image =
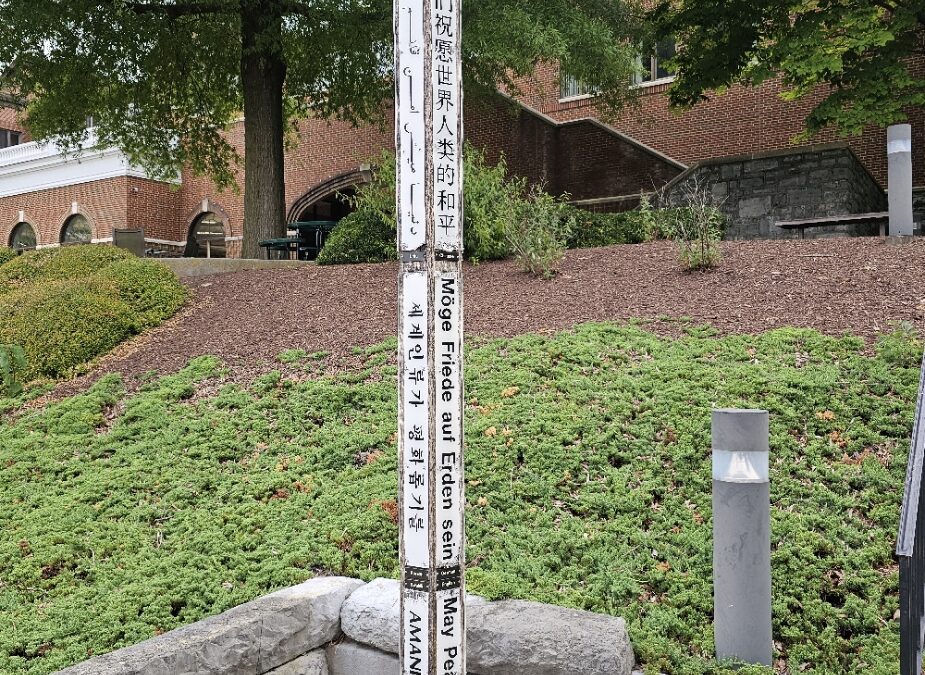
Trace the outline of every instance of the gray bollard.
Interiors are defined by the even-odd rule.
[[[891,237],[913,235],[912,171],[911,134],[911,124],[898,124],[887,128],[888,180],[889,233]]]
[[[769,417],[767,411],[724,409],[712,411],[714,615],[716,658],[772,666],[772,654],[769,471]]]

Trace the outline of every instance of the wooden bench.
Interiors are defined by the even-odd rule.
[[[801,229],[801,238],[805,238],[805,228],[832,226],[852,222],[874,222],[879,221],[879,236],[884,238],[889,218],[889,212],[868,212],[870,213],[849,214],[812,218],[799,220],[779,221],[775,223],[777,227],[784,229]]]

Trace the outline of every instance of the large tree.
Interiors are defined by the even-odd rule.
[[[674,105],[690,106],[735,83],[756,84],[780,75],[786,88],[784,98],[795,99],[821,92],[821,99],[806,119],[807,135],[831,126],[846,134],[857,134],[868,124],[888,125],[905,119],[904,107],[925,104],[925,84],[921,58],[924,54],[925,2],[918,0],[662,0],[652,14],[658,35],[675,37],[682,46],[676,59],[677,77],[669,93]]]
[[[225,132],[244,112],[244,257],[258,257],[258,240],[284,233],[285,209],[283,166],[285,140],[296,119],[310,115],[362,122],[378,118],[391,91],[392,9],[391,0],[0,0],[0,88],[25,100],[24,121],[36,139],[57,138],[71,150],[85,142],[86,119],[92,115],[100,143],[121,147],[133,161],[162,177],[175,176],[182,166],[213,177],[220,186],[234,185],[240,158]],[[599,89],[604,107],[618,107],[626,99],[640,14],[635,6],[618,0],[464,0],[464,59],[467,96],[493,91],[500,84],[514,90],[515,79],[530,72],[539,60],[560,61],[576,76]]]

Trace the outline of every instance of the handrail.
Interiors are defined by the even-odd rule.
[[[925,462],[925,354],[923,354],[916,410],[908,460],[903,499],[896,549],[900,570],[900,675],[921,675],[923,633],[925,629],[925,505],[923,501],[925,494],[921,487]]]

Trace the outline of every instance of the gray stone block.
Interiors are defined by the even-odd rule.
[[[400,589],[398,580],[379,578],[356,590],[344,603],[341,609],[341,624],[344,634],[353,640],[393,654],[399,653],[400,598],[399,593]],[[466,594],[466,608],[487,604],[486,600],[479,596]]]
[[[269,672],[268,675],[329,675],[326,655],[324,650],[319,649],[296,659]]]
[[[350,641],[345,641],[341,643],[329,645],[326,650],[329,675],[399,675],[400,671],[398,656]]]
[[[623,618],[523,601],[503,601],[475,607],[467,616],[467,664],[470,669],[483,675],[630,675],[634,665],[634,655]]]
[[[263,597],[202,621],[183,627],[146,641],[81,663],[60,672],[64,675],[188,675],[198,674],[251,675],[267,672],[327,643],[340,634],[340,608],[346,598],[364,583],[359,580],[341,577],[320,577]]]
[[[739,218],[745,219],[752,218],[759,218],[767,216],[770,209],[770,197],[754,197],[752,198],[742,199],[739,203],[738,214]]]

